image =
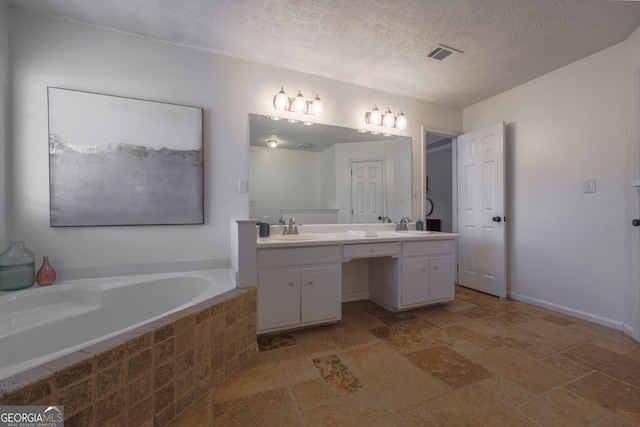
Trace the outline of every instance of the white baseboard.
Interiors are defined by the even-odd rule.
[[[534,305],[542,307],[568,315],[592,322],[597,324],[628,333],[628,325],[626,325],[622,322],[615,320],[606,318],[589,313],[542,300],[515,293],[509,293],[508,297],[512,299],[528,303]]]

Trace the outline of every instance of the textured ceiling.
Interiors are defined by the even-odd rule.
[[[640,1],[568,0],[209,0],[7,0],[10,5],[25,9],[237,57],[433,102],[465,107],[537,77],[624,40],[640,25]],[[426,57],[440,43],[465,52],[451,61],[439,62]]]

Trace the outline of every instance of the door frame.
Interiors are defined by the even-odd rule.
[[[457,184],[458,180],[457,161],[457,137],[462,133],[446,129],[423,125],[421,127],[421,151],[422,155],[421,162],[421,202],[421,219],[425,219],[426,205],[426,183],[427,173],[426,168],[427,142],[426,137],[427,133],[434,134],[450,138],[451,142],[452,190],[452,233],[458,233]],[[455,273],[456,285],[458,281],[458,269],[456,264]],[[456,244],[456,252],[458,251]]]

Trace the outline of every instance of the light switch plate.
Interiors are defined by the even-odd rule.
[[[238,192],[240,193],[244,193],[248,192],[248,180],[239,180],[238,183]]]
[[[583,193],[595,193],[596,191],[596,182],[595,178],[591,179],[586,179],[583,184]]]

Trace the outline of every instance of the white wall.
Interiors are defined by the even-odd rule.
[[[267,114],[272,112],[271,100],[282,84],[289,93],[299,89],[304,93],[319,93],[325,105],[325,114],[319,122],[354,128],[360,127],[365,111],[375,104],[403,110],[409,119],[409,128],[402,134],[413,138],[413,183],[420,186],[422,156],[420,124],[462,130],[462,110],[367,89],[297,72],[289,71],[112,31],[10,9],[10,57],[12,100],[10,122],[13,128],[12,136],[6,140],[11,185],[7,195],[7,238],[26,241],[38,257],[48,255],[62,277],[94,274],[100,266],[113,266],[105,274],[120,272],[127,265],[154,265],[175,261],[203,260],[213,265],[226,264],[229,258],[229,218],[247,218],[249,213],[249,193],[237,193],[237,182],[249,176],[248,113]],[[65,228],[49,228],[47,121],[46,86],[52,86],[204,107],[205,195],[205,224],[196,226],[172,226]]]
[[[0,2],[0,252],[4,250],[7,245],[5,226],[6,204],[4,204],[7,167],[5,160],[5,142],[7,138],[8,131],[6,126],[7,120],[9,96],[9,76],[8,37],[9,33],[8,16],[8,7],[5,2]]]
[[[623,329],[625,302],[625,234],[630,232],[625,220],[625,194],[628,183],[625,178],[626,120],[626,100],[630,77],[626,66],[629,53],[627,43],[621,43],[494,97],[463,110],[465,132],[503,121],[507,122],[507,218],[510,259],[509,268],[510,282],[509,295],[514,298],[548,306],[619,329]],[[583,179],[597,179],[597,193],[583,194]]]
[[[626,242],[625,247],[627,271],[625,301],[625,324],[630,334],[640,341],[640,227],[630,227],[632,220],[640,218],[640,165],[640,26],[629,38],[625,44],[628,57],[628,64],[625,76],[627,116],[626,173],[626,181],[635,185],[626,185],[626,211],[625,228]]]

